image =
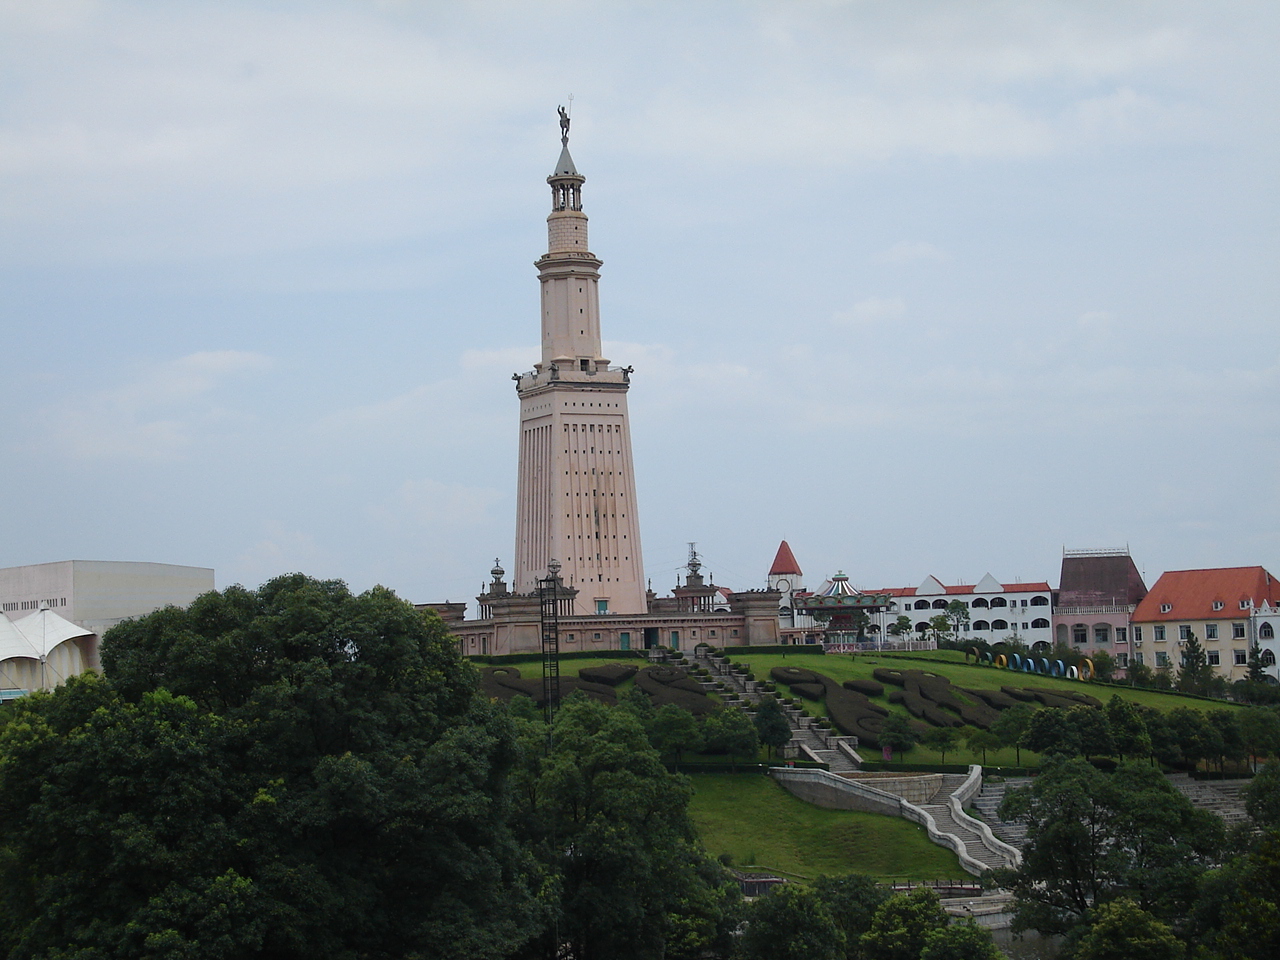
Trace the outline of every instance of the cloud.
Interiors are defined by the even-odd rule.
[[[487,526],[494,521],[489,512],[494,505],[504,500],[506,494],[496,489],[443,481],[431,478],[404,481],[390,500],[368,511],[373,518],[392,528],[401,528],[408,523],[428,533],[444,529],[456,532],[471,527]]]
[[[901,318],[906,312],[906,304],[900,297],[888,298],[872,297],[860,301],[847,310],[838,312],[832,316],[833,321],[839,324],[851,326],[870,326]]]
[[[228,409],[214,402],[214,394],[229,380],[265,374],[273,365],[267,356],[245,351],[224,350],[200,352],[154,365],[120,386],[84,394],[73,393],[64,401],[46,409],[40,416],[54,437],[53,448],[75,459],[118,459],[169,460],[181,456],[193,442],[195,431],[229,417]]]
[[[899,264],[923,261],[930,262],[946,262],[951,259],[951,255],[933,244],[922,241],[909,241],[903,240],[895,243],[881,253],[877,258],[879,262]]]
[[[224,576],[220,571],[219,578],[240,583],[252,589],[269,579],[289,572],[302,571],[314,576],[327,576],[319,571],[335,569],[336,557],[332,552],[320,546],[313,534],[289,529],[276,522],[267,524],[267,535],[247,548],[234,559]]]

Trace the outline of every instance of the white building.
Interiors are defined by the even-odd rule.
[[[952,601],[959,600],[968,607],[969,622],[962,627],[960,638],[982,639],[992,643],[1013,638],[1033,648],[1040,644],[1045,651],[1053,645],[1052,592],[1047,582],[1001,583],[988,573],[974,585],[945,585],[931,575],[917,587],[879,589],[866,592],[891,595],[895,602],[883,615],[890,624],[903,614],[912,617],[914,631],[925,632],[930,618],[944,612]]]
[[[142,615],[168,605],[187,606],[199,595],[214,590],[214,569],[159,563],[69,560],[0,569],[0,610],[13,622],[39,610],[43,604],[60,617],[101,636],[106,630],[125,619]]]

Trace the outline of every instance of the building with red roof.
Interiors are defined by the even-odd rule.
[[[1139,604],[1132,615],[1134,662],[1158,668],[1176,669],[1180,665],[1182,648],[1193,634],[1203,645],[1209,664],[1222,676],[1232,681],[1245,678],[1251,649],[1257,644],[1268,675],[1276,677],[1276,633],[1280,628],[1280,584],[1265,568],[1258,566],[1165,571]]]

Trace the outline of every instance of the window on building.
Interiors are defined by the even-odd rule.
[[[973,622],[972,626],[975,631],[986,631],[990,629],[990,623],[985,620],[978,620]]]
[[[1032,598],[1030,602],[1031,606],[1047,606],[1049,602],[1048,598],[1043,596],[1037,596]]]
[[[1243,649],[1236,649],[1233,651],[1234,657],[1234,665],[1241,666],[1247,665],[1247,651]]]
[[[1263,649],[1259,656],[1259,661],[1263,667],[1274,667],[1276,663],[1276,654],[1270,649]]]
[[[1244,610],[1250,609],[1251,605],[1251,601],[1247,599],[1243,599],[1239,601],[1239,609]]]
[[[1259,639],[1274,639],[1274,630],[1270,622],[1263,622],[1259,628]]]
[[[601,639],[601,633],[597,632],[593,632],[593,639],[597,641]]]
[[[1074,643],[1083,644],[1087,642],[1088,636],[1088,627],[1084,624],[1075,624],[1072,629],[1072,639]]]
[[[1179,624],[1179,639],[1184,642],[1190,640],[1192,635],[1191,626],[1188,624]]]
[[[929,609],[929,602],[925,600],[917,600],[914,604],[914,609]]]
[[[1042,618],[1038,618],[1030,623],[1033,629],[1046,629],[1050,627],[1050,623],[1048,619]]]
[[[1116,666],[1120,668],[1127,668],[1129,655],[1126,653],[1117,653],[1115,656]]]
[[[1219,600],[1215,600],[1212,604],[1212,609],[1215,611],[1219,611],[1223,609],[1225,605],[1223,601]]]
[[[1029,629],[1029,623],[1024,621],[1023,623],[1022,621],[1022,628],[1025,632],[1025,630]]]
[[[1144,654],[1141,652],[1135,652],[1133,656],[1133,660],[1135,664],[1140,666],[1144,664]]]
[[[1163,625],[1157,625],[1153,627],[1153,637],[1155,641],[1162,642],[1166,640],[1166,627]]]
[[[1167,613],[1172,611],[1172,605],[1168,603],[1162,603],[1159,608],[1161,613]]]
[[[1009,626],[1008,622],[1002,619],[996,619],[991,622],[991,628],[994,630],[1007,630]]]
[[[1127,642],[1127,628],[1123,627],[1115,627],[1115,642],[1118,644],[1122,644]]]
[[[1002,597],[995,597],[990,602],[990,607],[1007,607],[1008,603],[1006,599]]]
[[[731,630],[731,637],[738,637],[739,635],[739,629],[735,628]]]
[[[1244,639],[1246,635],[1244,623],[1234,622],[1232,624],[1232,639]]]
[[[1143,639],[1143,632],[1142,627],[1138,625],[1134,625],[1132,628],[1133,632],[1133,639],[1136,644],[1140,644]]]
[[[1157,668],[1163,668],[1169,666],[1168,655],[1164,650],[1156,653],[1156,657],[1155,664]]]
[[[567,640],[570,641],[574,641],[575,637],[575,633],[569,633],[567,636]]]
[[[717,632],[714,628],[708,631],[709,637],[713,639],[717,637]]]
[[[1094,626],[1094,644],[1103,645],[1110,643],[1110,626],[1103,624]]]
[[[948,604],[946,600],[939,599],[932,602],[932,609],[945,610]]]
[[[1205,625],[1205,634],[1207,640],[1218,640],[1218,625],[1215,623],[1210,623]]]
[[[596,599],[596,614],[604,614],[608,613],[608,599]]]
[[[979,597],[973,600],[971,606],[975,608],[988,608],[990,603],[984,598]]]
[[[1213,666],[1220,666],[1220,651],[1215,649],[1206,651],[1206,657],[1208,665]]]

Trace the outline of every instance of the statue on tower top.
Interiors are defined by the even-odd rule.
[[[562,145],[567,146],[571,119],[565,107],[561,105],[558,108]]]

